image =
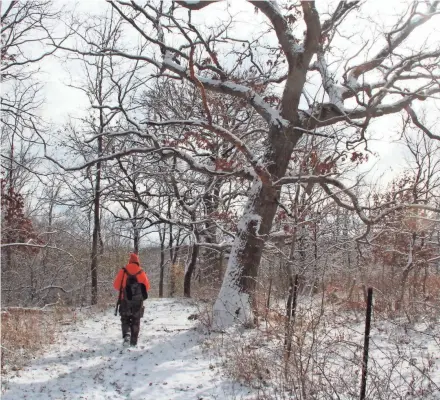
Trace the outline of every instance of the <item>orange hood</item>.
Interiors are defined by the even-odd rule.
[[[140,265],[140,263],[138,255],[134,253],[131,253],[130,256],[129,260],[129,264],[136,263],[139,265]]]

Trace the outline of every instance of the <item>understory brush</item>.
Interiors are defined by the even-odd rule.
[[[261,313],[257,326],[252,329],[235,330],[219,334],[211,334],[212,339],[207,344],[221,356],[225,373],[232,378],[251,386],[256,390],[258,399],[359,399],[363,355],[365,306],[350,309],[350,304],[342,302],[336,304],[325,301],[325,295],[299,297],[294,320],[287,321],[285,307],[274,307]],[[440,399],[440,319],[434,308],[426,308],[427,312],[409,315],[409,309],[399,314],[394,312],[392,317],[384,311],[374,312],[370,337],[366,398],[383,400],[402,399]]]
[[[2,386],[6,383],[8,375],[18,371],[32,359],[35,357],[56,340],[57,334],[60,330],[62,326],[69,325],[76,322],[76,312],[59,302],[51,308],[31,308],[11,307],[2,309],[1,314],[1,360]]]

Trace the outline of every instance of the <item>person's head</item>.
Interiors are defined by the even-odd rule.
[[[140,265],[140,263],[138,255],[135,253],[130,253],[129,263],[131,264],[135,264]]]

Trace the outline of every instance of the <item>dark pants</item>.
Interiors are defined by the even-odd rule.
[[[137,343],[139,333],[140,329],[140,318],[138,317],[123,315],[121,315],[122,333],[123,339],[128,333],[130,336],[130,344],[132,345],[136,345]]]
[[[120,310],[122,332],[122,336],[124,339],[126,335],[130,335],[130,345],[137,345],[138,338],[140,329],[140,320],[143,315],[144,306],[137,307],[133,310],[128,307],[122,299]]]

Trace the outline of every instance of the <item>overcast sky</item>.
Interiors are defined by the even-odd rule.
[[[60,54],[60,58],[47,58],[41,63],[42,71],[41,78],[45,83],[44,91],[46,102],[41,115],[47,120],[58,126],[66,122],[69,116],[82,116],[87,106],[87,100],[84,94],[78,90],[73,89],[66,86],[73,79],[79,78],[80,70],[67,63],[64,55]],[[407,2],[398,0],[385,1],[381,0],[369,0],[363,8],[362,14],[354,14],[350,24],[344,25],[345,33],[356,32],[355,36],[351,39],[355,48],[366,40],[377,41],[377,45],[381,46],[384,42],[378,31],[388,26],[395,21],[395,16],[401,12]],[[400,145],[390,144],[390,140],[395,138],[398,120],[402,117],[396,115],[378,119],[373,122],[370,132],[374,132],[374,137],[381,140],[369,142],[369,148],[379,154],[378,158],[372,157],[370,162],[361,169],[371,168],[374,164],[374,174],[371,176],[376,178],[384,173],[389,177],[391,171],[399,171],[405,164],[405,149]],[[234,0],[231,4],[230,12],[238,15],[238,33],[252,37],[261,27],[264,16],[255,14],[252,6],[244,0]],[[439,18],[434,18],[423,27],[416,30],[407,42],[406,46],[419,48],[440,37],[439,24]],[[78,13],[88,13],[95,15],[105,12],[108,5],[104,0],[83,0],[76,2],[58,0],[54,2]],[[194,14],[198,21],[212,24],[225,16],[225,3],[212,5]],[[337,2],[333,0],[322,0],[317,2],[317,7],[322,16],[328,9],[329,5],[332,10]],[[371,25],[371,20],[378,24],[373,31],[364,27]],[[59,29],[64,29],[60,23]]]

